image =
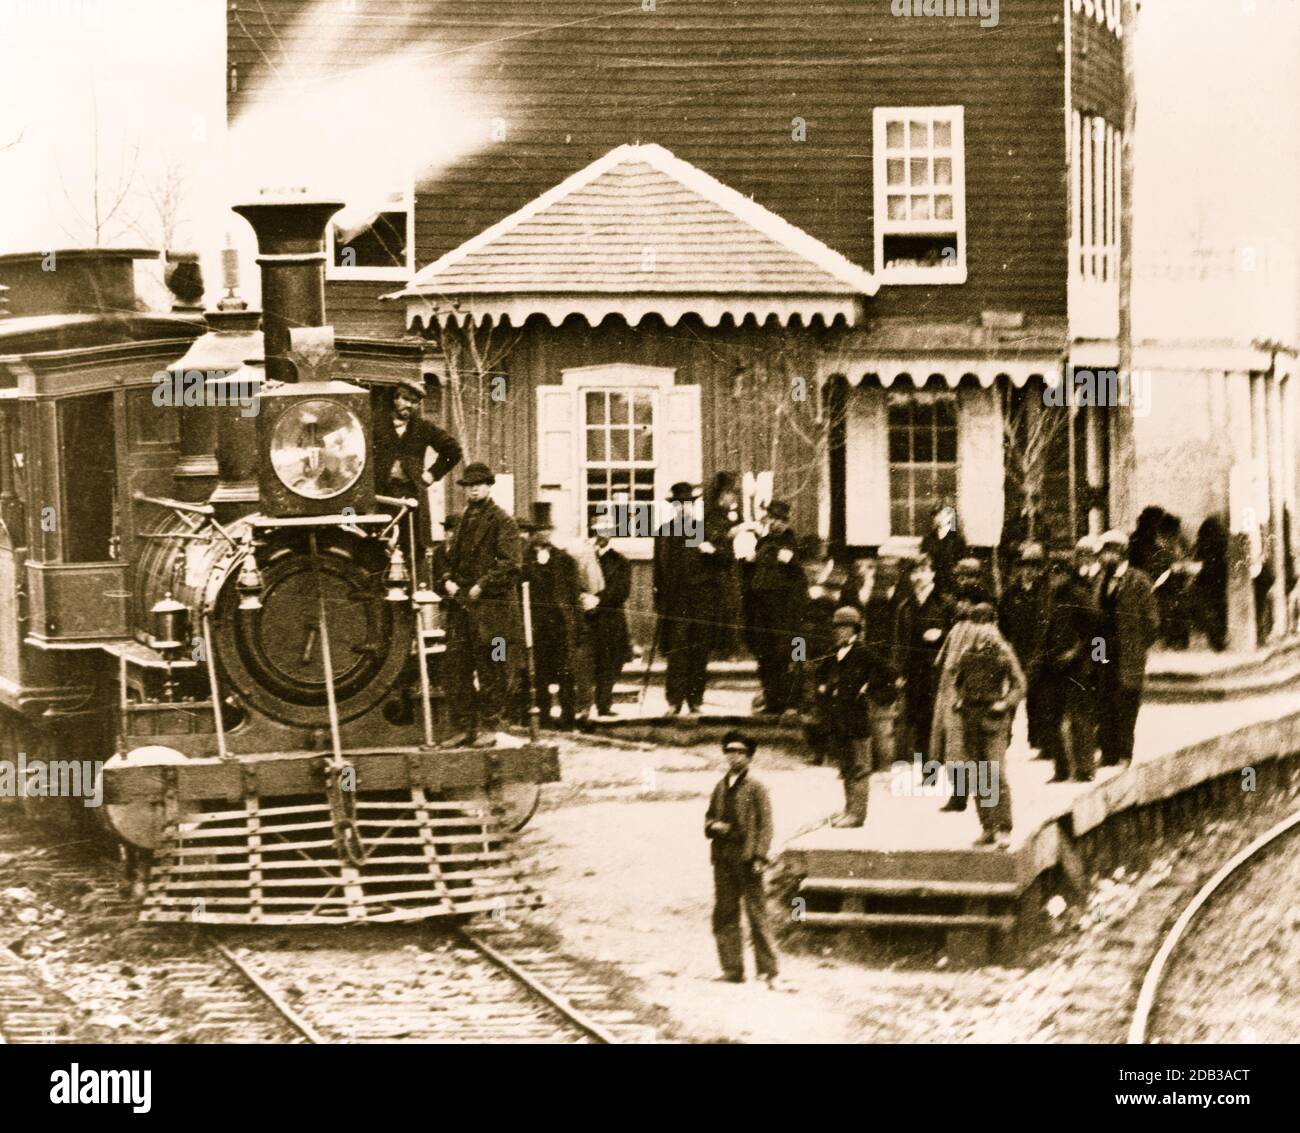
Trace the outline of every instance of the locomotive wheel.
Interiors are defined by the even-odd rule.
[[[534,816],[540,803],[540,784],[525,782],[512,782],[497,788],[489,795],[493,803],[503,808],[502,823],[509,832],[517,833],[523,829]]]

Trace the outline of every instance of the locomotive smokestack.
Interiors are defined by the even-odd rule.
[[[344,206],[342,202],[309,199],[305,196],[269,195],[255,201],[235,206],[233,210],[247,220],[257,236],[262,284],[262,317],[267,378],[283,382],[296,382],[298,373],[289,358],[291,328],[324,326],[325,312],[324,301],[325,227],[331,216]]]

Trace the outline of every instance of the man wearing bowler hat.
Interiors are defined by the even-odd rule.
[[[722,746],[729,768],[713,791],[705,819],[705,835],[710,841],[715,893],[712,926],[725,982],[745,982],[741,914],[742,903],[749,921],[758,975],[771,985],[777,979],[778,965],[766,915],[764,880],[773,833],[772,809],[767,789],[750,775],[750,765],[757,746],[751,737],[733,729],[724,736]]]
[[[673,507],[673,515],[656,533],[653,556],[653,586],[660,647],[666,662],[666,693],[670,714],[675,715],[685,707],[688,715],[699,711],[703,701],[710,649],[709,629],[714,615],[714,578],[701,549],[704,540],[702,525],[691,510],[695,491],[688,481],[673,484],[668,498]]]
[[[493,746],[523,661],[523,628],[518,596],[522,552],[519,530],[514,520],[489,497],[496,476],[486,464],[475,462],[467,465],[458,483],[466,489],[467,504],[447,545],[436,586],[447,599],[449,648],[463,659],[452,674],[450,706],[453,717],[453,733],[442,746]]]

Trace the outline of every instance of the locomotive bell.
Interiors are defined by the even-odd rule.
[[[174,598],[172,592],[168,591],[165,596],[154,604],[150,609],[151,647],[163,655],[179,653],[190,634],[189,608]]]

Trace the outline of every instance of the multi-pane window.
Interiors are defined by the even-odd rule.
[[[1072,273],[1083,280],[1114,284],[1118,283],[1121,133],[1101,117],[1076,111],[1072,115],[1071,163],[1072,245]]]
[[[583,396],[585,530],[589,532],[597,519],[613,510],[618,519],[621,533],[631,536],[650,536],[655,497],[654,390],[622,389],[587,389]]]
[[[928,532],[933,508],[942,501],[955,502],[957,490],[958,435],[956,394],[918,392],[890,395],[888,412],[891,536],[921,536]]]
[[[965,275],[965,207],[963,107],[926,107],[922,108],[877,108],[874,113],[875,248],[876,270],[886,282],[919,283],[963,282]]]
[[[408,193],[396,191],[347,206],[335,215],[330,224],[330,244],[329,273],[332,277],[405,278],[411,270],[411,210]]]

